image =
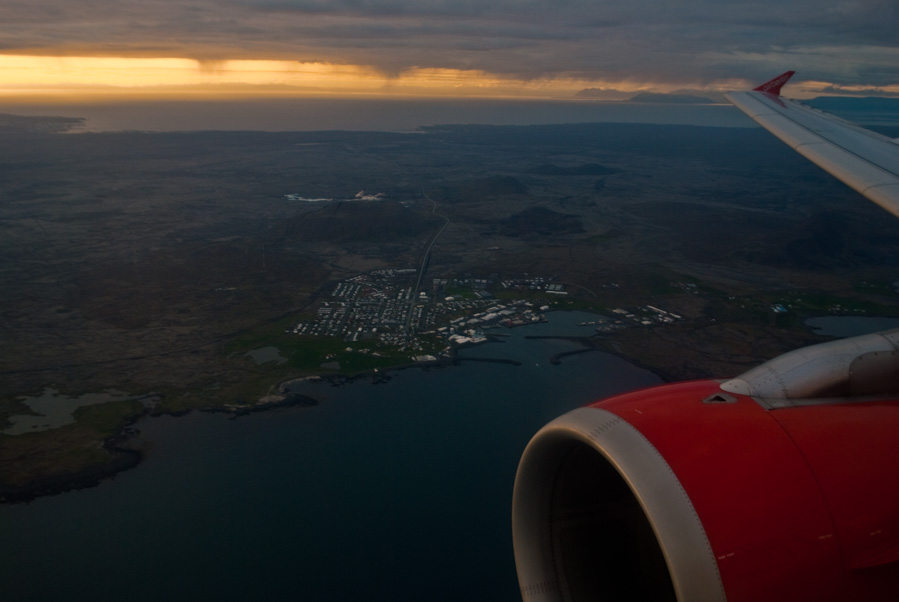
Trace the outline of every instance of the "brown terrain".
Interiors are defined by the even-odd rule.
[[[426,278],[543,276],[564,284],[569,294],[561,306],[599,310],[657,305],[684,317],[674,324],[629,328],[598,338],[594,343],[671,379],[733,375],[786,350],[822,339],[801,324],[805,317],[835,313],[896,315],[896,260],[899,255],[899,224],[760,130],[614,124],[518,127],[457,126],[425,129],[416,134],[331,132],[293,133],[63,134],[72,122],[8,119],[0,121],[6,144],[0,145],[0,392],[0,421],[31,412],[21,401],[52,387],[67,395],[118,390],[140,399],[78,409],[74,425],[19,435],[0,434],[0,483],[11,496],[38,482],[48,490],[89,469],[122,464],[121,456],[99,446],[145,411],[165,412],[256,403],[285,379],[312,373],[309,362],[259,366],[243,353],[264,344],[314,356],[317,342],[289,338],[283,330],[311,312],[338,281],[375,268],[419,268],[428,242],[449,221],[432,248]],[[361,190],[384,200],[353,200]],[[774,303],[789,305],[787,313],[771,312]],[[333,201],[289,200],[290,194]]]

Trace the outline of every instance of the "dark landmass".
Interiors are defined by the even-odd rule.
[[[893,97],[820,97],[801,101],[810,106],[833,114],[894,139],[899,137],[899,98]]]
[[[103,446],[111,453],[111,460],[103,463],[87,465],[83,468],[75,472],[58,474],[42,478],[30,479],[21,485],[0,484],[0,503],[12,503],[27,502],[40,497],[97,486],[103,481],[112,477],[121,472],[137,466],[143,458],[140,451],[119,448],[107,441]]]
[[[627,102],[642,103],[681,104],[710,104],[715,101],[705,97],[686,94],[674,94],[642,92],[630,98]]]
[[[895,114],[899,114],[899,98],[893,97],[857,97],[835,96],[825,96],[803,101],[804,104],[826,111],[878,111],[891,112]]]
[[[68,133],[83,128],[86,120],[82,118],[49,116],[24,116],[0,113],[0,134],[6,135],[43,133],[48,134]]]
[[[773,246],[769,252],[747,257],[762,263],[778,266],[788,266],[805,270],[828,270],[838,267],[850,268],[859,265],[876,265],[889,261],[899,250],[899,239],[889,234],[866,234],[870,223],[858,217],[833,211],[826,211],[808,217],[797,224],[792,240],[781,246]]]
[[[590,346],[614,352],[669,379],[733,376],[784,351],[824,339],[801,326],[812,315],[898,315],[899,223],[761,130],[627,124],[579,124],[554,126],[438,126],[415,135],[365,132],[246,133],[230,132],[47,135],[47,130],[17,129],[14,144],[0,145],[0,329],[0,430],[5,430],[11,417],[32,412],[22,401],[51,387],[71,396],[114,389],[134,395],[133,400],[79,408],[73,425],[18,435],[0,434],[0,486],[8,499],[84,484],[133,464],[139,451],[120,438],[140,415],[208,409],[236,413],[311,402],[282,396],[278,383],[318,373],[339,379],[410,364],[412,352],[392,347],[375,358],[372,340],[296,336],[290,328],[315,315],[339,283],[371,270],[401,268],[413,273],[398,286],[413,288],[421,265],[426,265],[421,287],[431,305],[450,295],[474,299],[484,286],[503,299],[524,298],[538,306],[610,312],[653,305],[683,316],[673,324],[634,325],[589,340]],[[536,276],[564,285],[564,295],[503,289],[501,281]],[[285,197],[351,199],[361,190],[385,194],[381,200],[322,203],[291,200]],[[274,346],[287,361],[257,364],[246,352]],[[455,279],[472,284],[449,291]],[[155,402],[136,401],[153,391]]]
[[[532,168],[526,171],[530,174],[550,176],[601,176],[615,174],[621,171],[594,163],[590,163],[571,167],[562,167],[551,164],[543,164]]]
[[[319,401],[309,396],[297,394],[288,394],[283,399],[266,403],[257,404],[247,407],[242,407],[234,410],[214,408],[208,409],[205,411],[225,411],[230,414],[233,419],[259,412],[266,411],[277,408],[298,407],[312,407],[319,405]]]
[[[606,99],[610,96],[610,91],[608,90],[593,88],[587,88],[579,91],[574,94],[575,98],[586,99]]]
[[[441,183],[431,194],[436,198],[447,203],[479,202],[488,201],[493,198],[511,195],[527,195],[529,191],[526,185],[514,177],[505,175],[496,175],[475,180]]]
[[[541,236],[552,235],[575,234],[584,232],[583,224],[577,215],[561,213],[545,207],[532,207],[513,215],[503,222],[500,232],[506,236],[518,236],[537,235]]]
[[[703,91],[686,89],[667,93],[660,93],[642,92],[618,102],[648,103],[655,104],[716,104],[727,103],[722,94],[718,93],[711,94],[712,98],[707,97]],[[591,88],[587,88],[576,93],[574,98],[587,99],[609,100],[613,97],[609,90]],[[620,92],[614,96],[621,96]]]
[[[395,201],[350,201],[344,202],[337,201],[329,203],[317,203],[317,207],[301,216],[287,220],[284,225],[284,238],[287,243],[324,242],[332,244],[379,243],[414,238],[442,223],[440,218],[411,209]]]
[[[131,426],[144,414],[143,405],[134,400],[128,402],[104,404],[79,408],[75,413],[76,422],[53,430],[53,439],[49,442],[34,432],[15,436],[0,435],[0,462],[3,478],[0,482],[0,502],[19,502],[70,490],[95,486],[105,479],[139,464],[142,458],[141,451],[127,446],[131,438],[137,431]]]

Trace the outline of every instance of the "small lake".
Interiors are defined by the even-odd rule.
[[[111,390],[101,393],[89,393],[78,396],[70,396],[62,395],[55,389],[47,387],[41,395],[33,397],[26,397],[21,401],[35,414],[17,415],[11,416],[9,420],[12,425],[2,432],[9,435],[19,435],[30,432],[36,432],[60,427],[75,422],[74,412],[80,407],[130,399],[134,397],[123,392]]]
[[[273,362],[279,365],[286,363],[288,360],[280,354],[279,348],[269,346],[256,349],[246,353],[245,355],[253,359],[256,364],[263,364]]]

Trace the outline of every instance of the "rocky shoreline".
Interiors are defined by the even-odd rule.
[[[109,463],[90,467],[82,471],[41,479],[19,486],[0,485],[0,503],[17,503],[28,502],[40,497],[55,495],[61,493],[98,486],[102,481],[112,478],[119,473],[137,466],[143,460],[143,455],[140,451],[120,446],[136,434],[136,430],[127,431],[132,427],[128,426],[118,435],[105,441],[103,446],[111,455],[112,459]]]
[[[152,413],[148,411],[124,425],[119,433],[103,442],[103,446],[112,456],[111,461],[105,464],[91,467],[79,472],[42,479],[20,486],[0,485],[0,503],[19,503],[28,502],[38,498],[96,486],[106,479],[114,478],[117,474],[138,466],[144,458],[143,451],[127,446],[140,432],[134,425],[142,418]],[[352,375],[339,374],[321,375],[288,379],[277,385],[278,394],[262,397],[258,403],[250,406],[215,406],[195,409],[200,412],[214,414],[229,414],[232,420],[252,414],[280,408],[297,407],[313,407],[319,405],[320,401],[306,395],[290,393],[288,389],[290,383],[313,379],[328,382],[334,387],[369,378],[373,384],[384,384],[391,380],[391,373],[412,368],[429,369],[456,366],[464,362],[482,362],[521,366],[521,361],[497,358],[460,357],[454,354],[433,361],[409,363]],[[550,361],[557,365],[563,357],[595,350],[610,351],[594,336],[588,337],[555,336],[549,335],[525,337],[531,338],[564,339],[582,344],[585,348],[555,354]],[[176,417],[187,415],[194,409],[158,414]],[[632,358],[625,358],[635,364]]]

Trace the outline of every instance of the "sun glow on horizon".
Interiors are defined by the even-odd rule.
[[[75,89],[79,88],[96,92],[119,90],[146,90],[185,87],[200,87],[226,84],[237,85],[278,85],[347,88],[362,86],[380,78],[374,70],[355,66],[285,61],[245,60],[202,61],[184,58],[129,58],[117,57],[0,55],[0,91],[9,92],[25,88],[32,90]]]
[[[390,75],[371,66],[338,63],[256,59],[201,60],[191,58],[88,56],[0,55],[0,99],[25,99],[37,105],[62,101],[94,101],[151,99],[180,100],[194,99],[211,100],[245,99],[249,97],[360,96],[478,97],[485,98],[576,99],[579,91],[590,91],[584,98],[591,100],[625,100],[640,92],[670,93],[689,88],[691,92],[717,93],[751,87],[755,83],[734,79],[698,84],[626,80],[598,80],[563,74],[526,79],[474,69],[414,67]],[[800,98],[839,94],[899,96],[899,87],[840,86],[827,82],[809,80],[791,83],[790,95]]]
[[[315,62],[245,59],[206,61],[184,58],[140,58],[118,57],[0,55],[0,97],[27,96],[49,101],[58,96],[99,98],[131,96],[185,98],[189,97],[220,98],[254,96],[285,96],[382,94],[468,97],[473,96],[490,97],[513,96],[552,98],[571,98],[576,92],[587,88],[607,91],[606,100],[621,100],[623,94],[648,90],[666,91],[643,83],[598,81],[572,77],[550,77],[524,80],[473,69],[411,68],[390,76],[369,66]]]

